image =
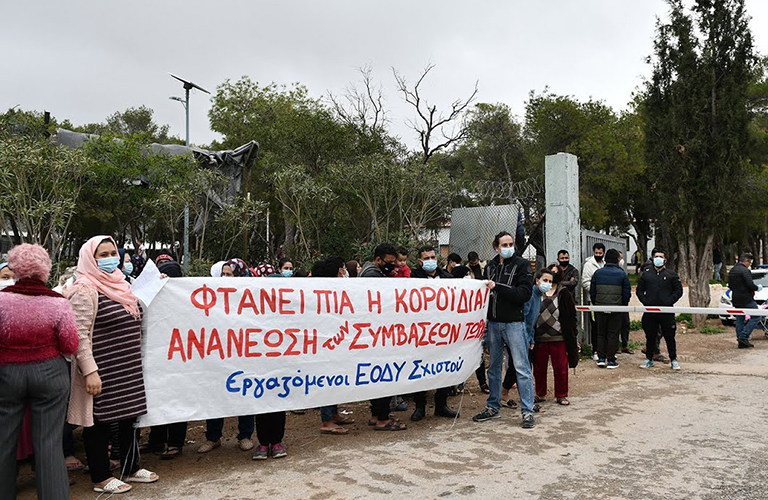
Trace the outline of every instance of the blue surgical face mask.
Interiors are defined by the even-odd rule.
[[[500,253],[501,257],[506,258],[504,259],[510,258],[514,255],[515,251],[513,247],[506,247],[500,249]]]
[[[128,263],[124,263],[122,271],[126,276],[130,276],[133,271],[133,264],[129,262]]]
[[[422,267],[426,272],[430,272],[430,273],[436,270],[437,268],[437,261],[435,260],[426,260],[422,262]]]
[[[664,258],[660,257],[654,257],[653,260],[654,266],[658,268],[660,268],[664,266]]]
[[[117,267],[120,261],[119,257],[109,257],[107,258],[97,259],[97,264],[99,269],[109,274],[111,274]]]
[[[540,288],[541,292],[545,294],[552,290],[552,284],[548,282],[541,282],[539,285],[539,290]]]
[[[285,270],[282,270],[281,272],[281,276],[288,278],[288,277],[292,277],[293,273],[293,270],[289,269]]]

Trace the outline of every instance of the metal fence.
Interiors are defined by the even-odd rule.
[[[491,245],[495,235],[502,231],[506,231],[514,235],[517,225],[519,207],[515,205],[499,205],[493,206],[458,208],[452,210],[449,244],[451,251],[460,255],[465,260],[469,251],[477,252],[481,260],[490,260],[497,254]]]
[[[624,270],[626,271],[627,244],[626,240],[605,234],[587,230],[582,230],[581,235],[581,263],[580,272],[583,271],[583,263],[594,254],[592,249],[594,244],[600,242],[604,244],[607,249],[615,249],[621,252],[625,256]],[[582,338],[584,342],[594,346],[592,339],[592,328],[593,324],[589,319],[593,317],[592,313],[587,312],[580,314],[580,329],[582,333]],[[583,291],[581,304],[588,304],[589,300],[588,293]]]

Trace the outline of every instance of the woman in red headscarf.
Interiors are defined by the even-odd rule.
[[[146,413],[146,403],[141,354],[141,307],[118,265],[120,260],[116,244],[110,236],[96,236],[87,241],[80,250],[75,283],[66,291],[75,315],[79,338],[79,346],[72,367],[72,386],[68,420],[72,424],[84,427],[83,435],[94,492],[123,493],[130,490],[131,486],[112,476],[108,452],[111,423],[118,422],[121,454],[121,477],[128,482],[149,483],[159,480],[155,473],[139,468],[139,455],[134,426],[137,417]]]

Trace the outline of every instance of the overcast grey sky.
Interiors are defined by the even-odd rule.
[[[112,2],[75,0],[15,1],[0,2],[0,62],[0,111],[18,105],[24,109],[49,110],[59,119],[68,118],[75,123],[99,122],[115,111],[142,104],[155,109],[156,122],[170,124],[172,133],[184,137],[184,108],[167,97],[182,94],[181,85],[166,74],[171,72],[190,79],[212,92],[222,81],[247,75],[257,82],[302,83],[318,98],[330,90],[337,93],[357,77],[356,68],[368,64],[374,67],[375,79],[384,86],[392,131],[412,146],[417,142],[403,122],[413,114],[396,93],[391,67],[413,80],[428,62],[437,65],[425,86],[425,95],[439,107],[470,93],[475,80],[479,80],[479,102],[505,102],[521,117],[529,90],[542,91],[547,85],[553,93],[572,95],[579,99],[597,98],[620,110],[650,70],[643,60],[652,51],[655,17],[667,13],[663,0],[509,0],[503,1],[399,0],[205,1],[197,0]],[[204,145],[217,137],[208,124],[209,95],[198,92],[191,96],[191,142]],[[768,53],[768,1],[746,0],[758,52]]]

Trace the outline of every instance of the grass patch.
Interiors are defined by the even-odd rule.
[[[629,325],[630,331],[638,331],[643,329],[641,320],[632,320]]]
[[[645,342],[641,341],[638,341],[630,340],[628,344],[628,348],[631,350],[639,350],[645,347]]]
[[[725,332],[725,329],[721,327],[714,326],[708,325],[706,325],[701,328],[699,332],[704,335],[713,335],[720,334]]]
[[[693,318],[692,320],[692,315],[687,313],[683,313],[676,316],[676,322],[678,322],[685,323],[687,328],[689,329],[693,329],[694,327]]]

